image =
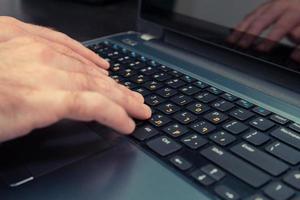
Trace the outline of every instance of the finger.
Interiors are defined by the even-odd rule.
[[[245,17],[236,27],[234,32],[227,38],[228,42],[232,43],[236,43],[244,34],[250,25],[270,6],[269,4],[265,4],[256,9]]]
[[[288,35],[288,37],[291,41],[295,43],[299,43],[300,41],[300,26],[295,27],[291,32],[290,30],[290,33]]]
[[[87,91],[96,92],[102,94],[121,106],[127,111],[129,115],[135,118],[142,119],[148,119],[151,115],[151,109],[141,101],[142,100],[137,98],[134,92],[124,88],[111,79],[107,77],[107,79],[89,76],[78,73],[68,72],[70,73],[61,73],[57,72],[55,75],[54,80],[51,81],[56,83],[50,86],[66,90],[73,91]]]
[[[35,25],[24,23],[18,23],[18,25],[25,29],[27,31],[34,34],[54,42],[59,43],[68,47],[74,51],[81,55],[87,59],[90,60],[99,66],[105,69],[109,69],[109,63],[105,60],[100,57],[95,53],[82,45],[82,44],[66,35],[62,33],[43,27]]]
[[[275,44],[288,34],[295,26],[299,23],[300,19],[299,13],[295,12],[285,12],[282,16],[276,23],[269,33],[266,37],[266,40],[258,46],[258,49],[262,51],[268,51],[273,48]]]
[[[70,59],[63,59],[60,61],[58,61],[56,66],[62,66],[66,70],[72,70],[76,67],[77,72],[81,72],[83,73],[87,71],[90,72],[101,73],[107,75],[108,75],[108,71],[104,69],[98,67],[93,63],[75,52],[71,49],[58,43],[54,43],[46,39],[40,38],[35,37],[34,39],[46,45],[51,47],[53,51],[55,51],[62,55],[64,55],[63,58],[67,57]],[[64,61],[70,62],[71,59],[74,65],[67,65]]]
[[[61,70],[68,72],[74,72],[92,76],[103,78],[106,76],[108,76],[108,72],[106,70],[99,68],[91,67],[91,66],[84,63],[83,63],[75,58],[71,55],[67,55],[62,52],[58,52],[54,52],[57,54],[54,56],[52,56],[51,61],[48,66]]]
[[[130,95],[131,94],[133,95],[133,99],[134,97],[138,102],[143,103],[144,103],[144,98],[140,93],[132,91],[130,91]],[[120,84],[118,84],[120,89],[124,92],[126,92],[124,93],[128,92],[129,89],[126,87]]]
[[[296,47],[294,51],[292,53],[290,57],[292,57],[290,58],[297,62],[299,63],[300,61],[300,48],[298,47]]]
[[[249,37],[244,37],[240,39],[239,45],[242,47],[249,47],[257,37],[258,36],[265,30],[269,27],[275,22],[276,22],[278,18],[279,18],[284,14],[286,7],[282,6],[277,6],[277,4],[271,6],[256,19],[258,20],[253,21],[245,31],[246,32],[251,36]]]
[[[121,133],[128,134],[134,131],[135,125],[134,121],[130,118],[126,112],[122,107],[101,94],[92,92],[79,92],[58,91],[52,90],[54,91],[40,91],[35,93],[28,97],[27,104],[33,106],[31,109],[35,109],[36,114],[31,116],[32,123],[32,127],[38,128],[47,126],[62,119],[68,119],[84,121],[96,121],[111,128],[112,128]]]

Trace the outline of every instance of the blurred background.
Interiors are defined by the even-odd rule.
[[[0,15],[11,16],[26,22],[50,27],[65,33],[77,40],[83,41],[111,34],[131,30],[135,30],[135,21],[137,13],[138,0],[0,0]]]

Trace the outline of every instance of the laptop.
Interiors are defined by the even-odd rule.
[[[243,48],[228,42],[228,38],[234,31],[234,27],[249,13],[266,1],[260,0],[245,1],[231,0],[222,1],[212,0],[141,0],[139,3],[138,32],[125,32],[85,42],[86,46],[110,62],[110,75],[113,79],[144,96],[146,104],[150,105],[153,111],[151,119],[144,121],[136,121],[137,127],[131,136],[123,136],[95,122],[86,123],[64,120],[49,127],[33,131],[29,136],[0,144],[0,199],[36,199],[51,200],[55,199],[90,200],[212,200],[216,199],[235,200],[239,199],[254,200],[300,200],[300,64],[289,57],[295,46],[292,42],[284,40],[274,46],[273,50],[267,53],[257,52],[255,47]],[[256,42],[265,41],[264,35],[256,36]]]

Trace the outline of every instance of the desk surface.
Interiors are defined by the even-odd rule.
[[[12,16],[27,22],[50,27],[65,33],[78,40],[83,41],[115,33],[131,30],[135,30],[135,21],[137,13],[137,0],[123,0],[109,4],[102,5],[88,4],[84,4],[71,1],[59,0],[0,0],[0,15]]]

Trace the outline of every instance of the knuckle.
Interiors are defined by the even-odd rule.
[[[38,57],[42,63],[47,64],[48,64],[55,58],[56,54],[51,48],[45,45],[38,43],[36,45]]]
[[[70,78],[72,83],[70,84],[74,84],[76,88],[76,89],[83,90],[91,90],[91,89],[93,86],[93,81],[92,79],[87,77],[86,75],[82,75],[78,73],[74,72],[69,72],[68,74]]]
[[[83,106],[82,105],[82,98],[80,93],[78,92],[76,92],[70,91],[68,94],[64,104],[65,104],[66,111],[70,116],[75,115],[75,113],[82,113]]]
[[[36,41],[33,37],[29,36],[25,35],[27,36],[21,36],[14,39],[15,40],[19,41],[25,44],[35,44],[36,42]]]

